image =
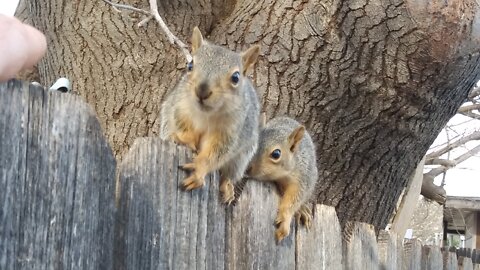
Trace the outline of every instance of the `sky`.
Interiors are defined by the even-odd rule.
[[[448,170],[446,175],[444,187],[448,196],[459,196],[480,197],[480,155],[477,155],[456,166],[456,167]],[[451,119],[448,125],[453,125],[453,131],[449,131],[451,137],[455,136],[456,133],[460,134],[474,130],[480,130],[480,121],[468,121],[469,119],[463,116],[458,115]],[[19,0],[2,0],[0,3],[0,13],[9,15],[13,15]],[[467,144],[463,147],[451,153],[452,157],[456,155],[460,155],[467,149],[471,149],[480,143],[480,142],[472,142]],[[447,141],[445,130],[442,131],[434,143],[433,146],[441,145]],[[435,184],[440,184],[442,180],[442,176],[440,176],[435,179]],[[427,172],[430,167],[426,167],[424,171]]]
[[[0,3],[0,13],[3,14],[9,15],[13,15],[18,3],[18,0],[1,0]]]

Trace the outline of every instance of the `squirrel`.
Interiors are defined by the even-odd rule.
[[[270,181],[275,183],[279,189],[281,196],[278,209],[278,213],[275,222],[277,228],[275,234],[277,242],[279,242],[289,235],[291,221],[294,215],[298,223],[302,222],[308,230],[311,226],[312,215],[310,208],[311,201],[318,175],[316,160],[316,152],[314,144],[310,136],[303,125],[292,119],[287,117],[278,117],[269,121],[266,125],[261,123],[261,127],[258,149],[249,166],[247,173],[248,176],[259,181]]]
[[[193,60],[187,64],[187,69],[185,73],[161,106],[160,137],[164,140],[172,140],[177,143],[185,145],[198,153],[191,163],[184,164],[181,168],[192,173],[181,183],[185,190],[191,190],[202,187],[205,182],[204,177],[209,173],[215,170],[220,170],[220,186],[221,198],[224,203],[229,204],[235,199],[234,186],[237,181],[241,180],[247,167],[257,148],[258,141],[260,106],[255,89],[246,74],[251,70],[257,59],[261,48],[256,44],[240,54],[204,40],[199,29],[195,26],[191,39]]]

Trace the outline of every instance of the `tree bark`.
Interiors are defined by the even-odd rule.
[[[367,222],[381,229],[386,225],[407,179],[440,130],[459,107],[478,78],[479,64],[478,47],[478,6],[474,0],[457,1],[395,0],[328,0],[274,1],[236,0],[159,1],[159,11],[174,34],[187,42],[193,26],[198,25],[209,40],[236,50],[244,49],[254,43],[261,45],[263,56],[255,68],[254,80],[268,118],[287,114],[304,123],[312,134],[317,146],[320,179],[317,190],[318,202],[335,206],[341,223],[351,220]],[[121,157],[136,137],[156,135],[157,131],[159,107],[167,91],[173,87],[185,64],[183,56],[176,48],[168,43],[158,26],[151,22],[144,28],[137,28],[138,14],[126,12],[118,13],[102,1],[39,0],[23,2],[23,16],[30,16],[34,25],[46,33],[49,43],[47,55],[39,65],[40,78],[46,83],[65,75],[73,81],[74,90],[94,106],[117,156]],[[148,10],[148,1],[126,0],[122,2]]]

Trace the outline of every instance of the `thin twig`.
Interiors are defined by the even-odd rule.
[[[185,44],[171,32],[159,13],[158,10],[157,0],[149,0],[150,8],[150,12],[131,6],[122,4],[114,3],[108,0],[102,0],[106,3],[110,5],[115,8],[125,9],[141,13],[148,16],[144,19],[138,23],[138,27],[141,27],[147,23],[154,17],[167,37],[168,41],[173,45],[177,45],[186,58],[187,62],[192,62],[192,57],[188,49],[188,46]]]
[[[165,33],[168,39],[171,44],[176,44],[180,49],[184,55],[187,61],[187,62],[191,62],[192,58],[189,51],[187,46],[171,32],[158,12],[157,0],[149,0],[151,15],[153,15],[156,20],[159,24],[162,29]]]
[[[474,119],[480,120],[480,114],[475,113],[471,112],[458,112],[463,115],[471,118]]]
[[[138,27],[142,27],[146,24],[152,19],[153,19],[153,15],[150,15],[144,19],[137,24]]]
[[[129,10],[145,14],[146,15],[150,15],[150,12],[137,8],[136,8],[132,6],[122,4],[114,3],[110,1],[106,0],[102,0],[106,3],[109,4],[114,7],[117,8],[122,9]]]

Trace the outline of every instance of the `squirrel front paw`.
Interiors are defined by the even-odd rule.
[[[289,235],[290,231],[290,223],[288,222],[282,222],[278,224],[278,227],[275,232],[275,236],[277,244],[281,242],[285,237]]]
[[[307,231],[310,230],[312,223],[312,214],[310,208],[306,207],[308,206],[303,205],[295,214],[295,219],[296,217],[297,224],[302,224],[306,227]]]
[[[188,191],[202,187],[205,183],[205,180],[196,176],[193,172],[190,176],[185,179],[182,183],[183,188],[187,191]]]
[[[277,243],[281,242],[285,237],[289,235],[290,231],[290,225],[292,217],[289,213],[279,212],[275,221],[277,228],[275,232],[275,235]]]
[[[228,205],[229,205],[234,201],[235,197],[234,186],[230,180],[228,179],[224,179],[226,180],[222,180],[220,186],[220,190],[222,202]]]

